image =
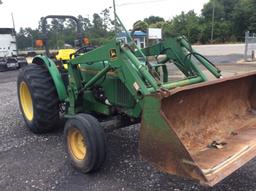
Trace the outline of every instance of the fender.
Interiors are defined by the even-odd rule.
[[[34,56],[32,63],[37,64],[43,64],[47,67],[50,74],[52,78],[57,91],[58,96],[60,101],[63,102],[67,97],[67,91],[63,81],[61,77],[61,75],[55,63],[49,58],[45,56],[36,56],[35,58]]]

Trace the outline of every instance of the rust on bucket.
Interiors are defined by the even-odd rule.
[[[216,81],[203,83],[176,89],[169,92],[169,97],[162,97],[159,95],[152,95],[147,97],[145,101],[142,119],[140,146],[141,154],[143,158],[151,162],[161,170],[170,173],[198,180],[202,183],[212,186],[217,183],[250,160],[256,155],[256,73],[250,73],[250,74],[228,78]]]

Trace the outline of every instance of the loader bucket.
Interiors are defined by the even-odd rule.
[[[142,121],[140,139],[140,153],[142,158],[150,162],[164,172],[197,180],[206,185],[213,186],[239,168],[254,157],[256,154],[256,73],[251,73],[246,75],[233,77],[220,80],[183,87],[172,90],[165,96],[161,93],[157,93],[144,98]]]

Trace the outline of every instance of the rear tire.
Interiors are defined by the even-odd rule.
[[[65,145],[68,155],[72,165],[84,173],[87,173],[98,170],[103,164],[105,160],[106,156],[106,147],[104,131],[97,120],[92,116],[84,114],[77,114],[74,118],[67,120],[64,131]]]
[[[41,133],[46,133],[56,128],[57,124],[59,120],[59,102],[58,97],[55,86],[47,68],[43,65],[30,64],[22,68],[19,72],[17,83],[17,87],[19,100],[20,109],[23,115],[25,121],[29,129],[33,132],[38,134]]]

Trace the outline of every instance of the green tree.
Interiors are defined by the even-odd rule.
[[[90,28],[91,30],[92,25],[90,20],[88,19],[90,18],[85,18],[81,15],[78,15],[78,20],[80,21],[83,32],[88,33],[89,33]]]
[[[100,15],[95,13],[94,15],[93,13],[93,19],[92,24],[93,22],[92,31],[96,38],[103,37],[106,35],[106,31],[105,28],[103,24],[103,20],[100,16]]]
[[[17,40],[18,48],[20,49],[24,49],[28,47],[34,47],[35,38],[36,39],[40,38],[39,37],[39,31],[37,29],[35,30],[32,29],[28,27],[29,28],[20,28],[20,30],[17,34]]]
[[[182,12],[181,14],[174,17],[171,21],[167,22],[163,25],[163,36],[166,38],[172,36],[180,36],[184,35],[188,38],[190,42],[194,43],[199,41],[200,39],[200,35],[202,31],[202,27],[200,21],[200,17],[196,15],[197,14],[193,11],[190,11],[187,13]]]
[[[171,36],[177,36],[184,35],[193,43],[201,42],[202,43],[209,43],[211,36],[213,9],[215,10],[214,21],[214,40],[218,42],[224,42],[238,40],[243,40],[245,31],[249,30],[256,33],[256,0],[209,0],[209,2],[204,5],[200,17],[194,11],[184,12],[166,21],[162,17],[156,16],[151,16],[139,21],[135,22],[133,26],[133,30],[141,30],[146,32],[148,27],[157,28],[162,28],[163,32],[163,37],[167,38]],[[94,14],[91,20],[80,15],[77,16],[81,23],[83,35],[89,38],[92,43],[95,44],[100,45],[108,41],[109,39],[114,38],[113,25],[114,21],[111,20],[109,8],[108,8]],[[64,20],[55,19],[48,23],[47,27],[50,39],[50,48],[62,47],[65,43],[72,44],[76,38],[76,24],[73,20],[62,21]],[[38,38],[42,29],[42,17],[39,22],[38,29],[25,28],[21,28],[17,35],[18,47],[21,48],[31,47],[33,45],[33,41]]]
[[[133,29],[134,31],[139,30],[146,32],[148,28],[148,24],[146,22],[139,20],[140,21],[136,21],[133,25]]]
[[[164,26],[166,22],[156,22],[158,23],[151,24],[147,27],[151,28],[163,28],[163,26]]]
[[[147,23],[148,25],[155,24],[161,22],[165,22],[164,18],[157,16],[151,16],[149,17],[144,19],[143,21]]]
[[[203,28],[202,42],[208,42],[210,38],[211,34],[212,22],[213,10],[213,8],[215,12],[214,17],[214,37],[215,41],[228,41],[232,36],[232,38],[235,36],[240,37],[244,35],[244,31],[247,27],[248,25],[246,21],[245,20],[246,16],[245,15],[247,11],[248,13],[248,8],[249,7],[245,6],[244,2],[248,2],[248,0],[211,0],[206,4],[205,4],[203,10],[202,8]]]
[[[240,39],[243,39],[244,35],[245,32],[249,30],[253,31],[251,32],[256,32],[255,20],[256,22],[255,16],[256,2],[253,0],[240,0],[236,5],[234,8],[233,14],[234,24],[234,32],[236,36]]]
[[[113,22],[110,17],[110,10],[107,8],[103,10],[100,14],[102,16],[103,26],[104,30],[113,30]]]

